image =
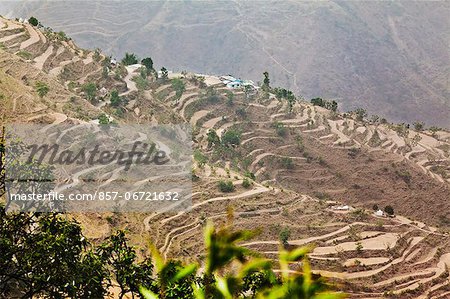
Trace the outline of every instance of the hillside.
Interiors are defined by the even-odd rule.
[[[181,71],[185,70],[216,74],[234,74],[241,77],[259,81],[261,68],[270,72],[274,86],[285,86],[308,99],[319,96],[338,99],[342,109],[347,110],[362,106],[372,114],[379,114],[397,122],[425,121],[431,125],[450,127],[449,117],[450,111],[448,76],[450,59],[448,49],[450,4],[445,1],[432,2],[414,1],[403,2],[311,1],[285,1],[281,2],[265,1],[198,2],[144,1],[129,1],[122,3],[103,1],[86,2],[81,6],[78,2],[20,1],[14,4],[0,4],[0,13],[26,17],[36,15],[44,24],[66,32],[84,47],[91,48],[98,47],[115,56],[122,57],[126,51],[134,52],[143,57],[150,56],[169,69]]]
[[[275,257],[282,231],[289,231],[285,242],[290,246],[315,245],[310,257],[313,271],[334,281],[353,298],[378,298],[391,291],[398,298],[446,298],[448,294],[450,258],[450,201],[450,132],[441,130],[415,130],[406,126],[379,119],[360,117],[355,113],[338,113],[300,99],[290,102],[274,89],[249,91],[241,88],[229,89],[215,76],[206,77],[193,73],[171,73],[168,78],[156,78],[151,74],[143,74],[136,65],[112,65],[102,52],[82,50],[70,39],[57,33],[1,18],[0,41],[0,90],[3,102],[1,114],[2,124],[12,121],[35,123],[64,123],[97,122],[103,113],[116,123],[160,124],[186,121],[192,125],[195,146],[193,177],[193,205],[191,210],[177,213],[94,213],[73,215],[83,226],[87,237],[101,240],[118,228],[128,229],[133,244],[144,249],[150,239],[167,257],[175,256],[198,261],[202,261],[202,230],[208,218],[219,224],[225,222],[232,208],[236,228],[262,228],[262,233],[245,245],[270,258]],[[396,217],[376,216],[372,208],[375,204],[382,208],[389,205],[395,210]],[[40,97],[36,87],[38,81],[48,86],[48,92]],[[112,90],[117,90],[121,100],[118,106],[111,104]],[[235,187],[220,191],[219,181],[230,182]],[[86,86],[95,83],[95,96],[91,97]],[[211,143],[212,132],[216,133],[218,141]],[[106,186],[114,186],[112,179],[106,181]],[[226,143],[227,135],[233,143]]]

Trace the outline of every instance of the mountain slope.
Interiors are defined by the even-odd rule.
[[[314,247],[310,258],[313,271],[339,283],[339,287],[353,298],[379,298],[391,292],[401,298],[431,297],[446,298],[448,291],[450,208],[448,198],[450,182],[450,133],[446,131],[414,130],[388,122],[360,120],[353,114],[339,114],[298,99],[289,107],[288,101],[275,95],[276,90],[247,92],[241,89],[229,89],[217,78],[190,74],[171,74],[167,80],[136,72],[136,66],[111,66],[104,54],[80,49],[69,39],[59,40],[58,34],[1,18],[1,22],[8,25],[0,31],[0,38],[7,39],[0,51],[0,89],[2,93],[1,122],[58,123],[72,124],[97,121],[99,114],[107,114],[119,123],[148,124],[188,122],[193,126],[194,156],[192,209],[180,212],[142,213],[87,213],[70,215],[80,221],[89,238],[101,240],[117,228],[127,229],[130,242],[145,251],[150,240],[167,257],[175,256],[201,263],[203,259],[202,232],[207,219],[219,225],[229,220],[232,209],[234,227],[253,229],[261,227],[262,233],[244,245],[268,258],[274,258],[280,245],[281,233],[287,231],[286,247],[309,245]],[[391,204],[397,214],[394,218],[375,215],[371,209],[375,203],[381,208]],[[102,188],[114,190],[115,179],[123,179],[112,168]],[[83,86],[87,83],[95,83],[98,99],[89,100]],[[37,95],[35,84],[43,81],[50,89],[42,98]],[[118,90],[122,100],[117,108],[108,101],[113,90]],[[218,186],[220,181],[230,181],[235,188],[224,193]],[[231,145],[223,141],[230,135],[239,136],[239,141]],[[220,141],[209,145],[208,135],[215,131]],[[91,170],[86,177],[99,175],[95,170]]]
[[[284,86],[308,98],[319,96],[339,99],[343,110],[364,107],[374,114],[383,115],[395,121],[425,121],[430,124],[450,127],[450,94],[448,82],[450,63],[448,44],[450,37],[448,16],[450,12],[450,5],[447,1],[435,2],[367,2],[331,1],[301,2],[295,1],[273,2],[268,1],[199,2],[153,2],[129,1],[122,3],[102,1],[84,2],[82,6],[77,2],[22,1],[12,9],[14,15],[26,16],[35,15],[45,24],[67,32],[85,47],[99,47],[120,58],[127,51],[133,51],[142,56],[150,56],[170,69],[222,74],[230,73],[258,81],[263,71],[268,69],[274,84]],[[9,11],[9,6],[2,11]]]

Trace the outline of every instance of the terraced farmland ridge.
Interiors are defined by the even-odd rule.
[[[101,240],[116,228],[126,228],[134,245],[145,246],[152,240],[166,257],[182,257],[188,260],[202,260],[202,231],[207,219],[223,224],[233,209],[235,227],[252,229],[261,228],[261,234],[244,245],[269,258],[275,258],[279,247],[281,231],[288,231],[285,246],[312,246],[310,258],[314,272],[329,278],[353,298],[378,298],[389,295],[399,298],[449,298],[450,236],[450,132],[442,130],[415,130],[383,121],[362,119],[353,114],[339,114],[299,99],[291,106],[287,100],[276,97],[274,91],[229,89],[214,76],[206,77],[191,73],[170,73],[168,78],[155,78],[150,74],[144,75],[139,65],[112,66],[108,58],[100,52],[80,49],[73,41],[57,33],[42,31],[30,25],[0,18],[0,91],[2,95],[1,117],[2,123],[14,121],[55,124],[97,123],[105,119],[119,123],[159,124],[181,122],[188,122],[192,125],[195,150],[193,176],[193,205],[191,210],[177,213],[133,213],[118,215],[113,213],[72,215],[82,223],[87,237]],[[374,204],[381,208],[391,206],[397,215],[389,217],[373,213]],[[234,187],[222,192],[218,186],[220,181],[230,181]],[[47,85],[48,91],[40,95],[35,86]],[[117,91],[121,103],[113,102],[112,90]],[[94,95],[90,94],[89,84],[95,84]],[[113,180],[106,180],[102,188],[107,188]],[[299,266],[292,264],[292,271]]]

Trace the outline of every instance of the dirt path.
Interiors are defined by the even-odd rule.
[[[136,91],[138,90],[136,84],[132,79],[136,74],[134,72],[142,66],[140,65],[129,65],[131,66],[126,66],[127,74],[124,79],[125,82],[127,86],[127,91],[120,94],[120,96],[124,96],[134,91]]]
[[[27,24],[24,25],[30,35],[30,38],[27,40],[21,43],[20,47],[21,51],[23,49],[25,49],[34,44],[40,41],[40,36],[36,30],[31,25]]]
[[[213,198],[194,204],[191,208],[192,211],[196,208],[209,203],[218,201],[239,199],[247,197],[252,196],[270,191],[271,190],[267,188],[262,186],[257,186],[251,190],[235,195],[225,196],[221,196]],[[164,224],[187,213],[186,211],[183,211],[171,217],[163,219],[160,224]]]
[[[290,244],[294,245],[299,246],[305,245],[312,242],[329,238],[347,231],[348,230],[354,225],[364,225],[367,223],[358,222],[356,222],[351,225],[348,225],[341,228],[333,232],[320,236],[312,237],[303,239],[295,240],[290,240],[289,243]],[[268,241],[258,241],[250,242],[242,244],[242,246],[248,246],[264,244],[269,244],[276,245],[280,244],[280,241],[276,240],[272,240]]]
[[[41,70],[42,70],[45,63],[49,57],[53,52],[53,45],[50,45],[46,50],[46,51],[39,56],[34,59],[35,65],[35,67]]]
[[[190,124],[194,126],[196,126],[198,121],[202,118],[206,116],[206,115],[211,112],[208,110],[199,110],[201,111],[196,111],[193,115],[190,120]]]

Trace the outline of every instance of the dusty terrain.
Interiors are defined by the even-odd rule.
[[[353,298],[378,298],[389,295],[399,298],[449,298],[450,238],[450,169],[449,164],[450,132],[400,131],[395,124],[384,124],[355,119],[353,115],[336,114],[303,101],[297,101],[290,113],[287,101],[261,91],[251,96],[240,90],[230,91],[216,80],[207,80],[209,87],[202,86],[201,79],[192,74],[181,79],[186,88],[178,99],[171,81],[152,81],[145,90],[139,90],[130,78],[131,67],[118,74],[110,72],[106,79],[102,74],[103,55],[79,49],[72,41],[61,41],[32,27],[0,18],[4,25],[0,32],[4,45],[0,51],[0,90],[3,102],[1,114],[2,124],[10,121],[69,124],[97,121],[100,114],[105,113],[119,123],[169,123],[188,121],[193,125],[195,147],[206,159],[205,163],[195,162],[193,188],[193,205],[191,210],[178,213],[81,214],[72,216],[81,222],[88,237],[101,240],[116,228],[127,228],[133,244],[145,250],[148,241],[154,242],[166,257],[175,256],[202,261],[202,229],[207,218],[222,224],[233,209],[235,227],[262,230],[258,236],[244,245],[268,257],[275,257],[280,244],[280,232],[289,230],[286,246],[312,246],[310,258],[314,271],[334,281]],[[118,89],[127,102],[122,115],[117,115],[108,102],[90,103],[80,86],[87,82],[95,82],[98,89]],[[240,145],[223,150],[208,146],[206,135],[212,129],[221,137],[230,129],[241,133]],[[390,204],[397,214],[394,218],[373,216],[372,207],[376,203],[380,208]],[[232,193],[221,193],[217,185],[219,180],[231,180],[236,187]],[[49,87],[49,93],[41,98],[34,90],[36,81],[45,82]],[[241,185],[247,172],[256,175],[248,189]],[[337,211],[334,206],[351,205],[349,210]],[[106,187],[113,184],[113,180],[106,180]],[[29,53],[24,59],[21,50]]]

